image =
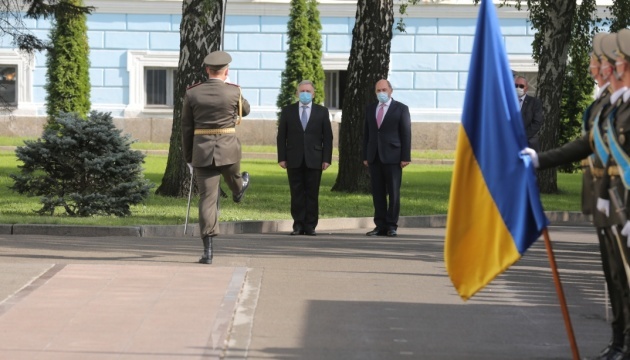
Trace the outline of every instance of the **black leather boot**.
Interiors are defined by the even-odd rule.
[[[204,247],[204,249],[203,256],[199,259],[199,263],[206,264],[212,264],[212,256],[213,258],[212,249],[212,237],[207,236],[202,239]]]

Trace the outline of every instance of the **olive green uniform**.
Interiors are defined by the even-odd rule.
[[[226,83],[219,79],[210,79],[202,83],[192,86],[187,90],[184,98],[181,118],[182,126],[182,142],[185,161],[195,167],[197,185],[200,193],[199,210],[200,233],[202,238],[216,236],[219,232],[217,210],[217,201],[219,185],[221,174],[233,194],[239,194],[243,188],[243,183],[240,170],[240,162],[242,154],[240,141],[235,133],[203,135],[195,135],[195,130],[204,129],[234,129],[239,115],[239,99],[242,99],[242,116],[248,115],[250,111],[250,106],[246,99],[242,98],[240,89],[237,85]]]

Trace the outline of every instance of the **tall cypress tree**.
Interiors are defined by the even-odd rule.
[[[309,47],[311,34],[309,19],[307,16],[307,0],[291,0],[291,7],[287,31],[288,43],[288,49],[286,57],[285,68],[281,76],[281,88],[277,100],[277,107],[281,109],[295,101],[295,96],[299,82],[303,80],[313,80],[312,59],[312,53]]]
[[[324,70],[321,62],[322,54],[322,43],[321,32],[322,28],[319,16],[318,4],[317,0],[308,0],[307,9],[307,16],[309,23],[309,27],[308,46],[311,51],[311,63],[313,74],[311,80],[313,81],[315,88],[315,94],[314,103],[319,104],[323,104],[325,97],[324,87],[325,77]]]
[[[60,112],[76,113],[84,119],[91,108],[90,100],[89,59],[89,49],[87,33],[86,15],[62,11],[55,12],[55,18],[50,36],[53,47],[49,51],[47,57],[47,82],[45,86],[47,93],[46,99],[47,103],[48,125],[54,124],[54,119]],[[75,6],[83,6],[82,0],[61,0],[60,2]]]

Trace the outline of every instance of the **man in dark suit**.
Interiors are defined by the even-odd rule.
[[[217,206],[220,178],[221,174],[232,193],[234,202],[240,203],[249,184],[249,173],[240,171],[241,145],[236,135],[235,125],[250,111],[250,105],[242,96],[239,86],[225,82],[229,70],[228,65],[231,61],[231,55],[222,51],[214,51],[204,59],[205,70],[208,75],[208,80],[188,88],[184,97],[181,116],[182,126],[182,148],[184,157],[190,169],[195,169],[196,180],[200,195],[199,206],[199,222],[204,251],[198,262],[211,265],[213,256],[212,245],[212,238],[219,233]]]
[[[521,76],[515,76],[515,85],[521,108],[521,113],[529,147],[539,152],[539,145],[538,134],[543,122],[543,115],[542,102],[538,98],[527,95],[528,87],[528,83],[525,77]]]
[[[393,91],[391,84],[388,80],[383,79],[376,82],[375,91],[379,102],[368,105],[365,111],[365,119],[363,149],[363,164],[369,167],[371,181],[373,202],[375,210],[374,215],[375,228],[366,235],[371,236],[396,236],[400,209],[400,189],[402,178],[402,169],[411,162],[411,127],[409,107],[392,99],[391,95]]]
[[[318,222],[318,200],[322,171],[327,169],[330,165],[332,160],[332,152],[333,136],[328,109],[312,102],[315,92],[313,84],[310,80],[303,80],[298,86],[297,94],[299,101],[282,109],[278,127],[277,140],[278,163],[282,168],[287,169],[291,196],[291,214],[294,221],[292,235],[316,235],[315,229]]]

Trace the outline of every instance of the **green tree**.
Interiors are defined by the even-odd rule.
[[[366,167],[362,163],[362,151],[365,110],[365,105],[376,101],[375,90],[375,85],[378,80],[387,78],[389,70],[389,62],[394,20],[394,9],[393,0],[359,0],[357,4],[356,20],[353,33],[344,98],[342,109],[343,117],[340,127],[339,138],[339,171],[332,191],[355,192],[367,192],[370,185]]]
[[[592,35],[599,31],[597,23],[601,20],[591,15],[596,13],[596,0],[584,0],[577,8],[572,31],[567,68],[564,85],[562,91],[562,103],[560,113],[560,119],[558,145],[560,146],[575,139],[580,135],[583,122],[583,114],[586,108],[593,100],[593,94],[594,82],[590,76],[589,69],[590,61],[589,54],[591,50]],[[559,166],[558,170],[562,172],[574,172],[579,169],[579,162]]]
[[[86,15],[56,12],[50,35],[52,46],[47,55],[47,81],[45,88],[47,92],[46,103],[49,125],[54,124],[54,120],[58,114],[63,113],[74,112],[85,118],[91,107],[90,101],[89,58],[89,48],[87,34]],[[82,6],[82,0],[60,0],[75,6]]]
[[[324,98],[323,84],[324,76],[321,66],[321,25],[319,21],[319,13],[316,0],[291,0],[290,7],[289,21],[287,27],[288,48],[286,56],[285,67],[281,75],[281,86],[276,105],[280,109],[294,102],[298,84],[303,80],[312,80],[316,91],[314,103],[322,103]]]
[[[0,0],[0,36],[11,39],[13,45],[22,51],[29,53],[45,50],[50,48],[50,43],[38,38],[33,34],[27,30],[24,21],[24,17],[33,19],[54,17],[56,13],[63,13],[69,16],[74,16],[83,15],[91,13],[94,9],[93,7],[78,6],[68,2],[52,0],[51,1],[41,0],[27,0],[23,1],[15,0]],[[24,4],[27,10],[24,12]]]
[[[188,195],[190,180],[190,174],[188,168],[183,159],[181,124],[181,113],[184,95],[188,86],[207,80],[207,75],[202,65],[205,57],[210,53],[221,49],[224,15],[224,0],[183,0],[182,19],[180,26],[180,49],[178,69],[175,79],[173,120],[167,164],[161,184],[156,191],[158,195],[177,197],[182,197]]]
[[[314,103],[319,104],[323,104],[325,99],[324,85],[325,79],[324,71],[321,60],[322,60],[322,39],[321,34],[322,26],[320,20],[317,0],[308,0],[307,7],[307,14],[309,25],[308,47],[312,53],[311,60],[311,66],[313,73],[312,77],[310,79],[313,83],[315,87],[315,92]]]
[[[43,215],[53,215],[57,207],[62,207],[68,216],[81,216],[104,215],[126,216],[131,214],[129,206],[143,202],[149,195],[153,184],[143,178],[142,167],[144,156],[140,151],[131,150],[130,146],[132,142],[129,135],[121,136],[121,130],[116,129],[110,114],[92,112],[86,122],[75,113],[61,113],[54,122],[59,126],[46,128],[41,138],[34,141],[26,141],[24,146],[16,148],[16,155],[23,165],[19,166],[21,173],[9,175],[15,181],[11,189],[21,194],[32,196],[39,196],[43,207],[36,212]]]

